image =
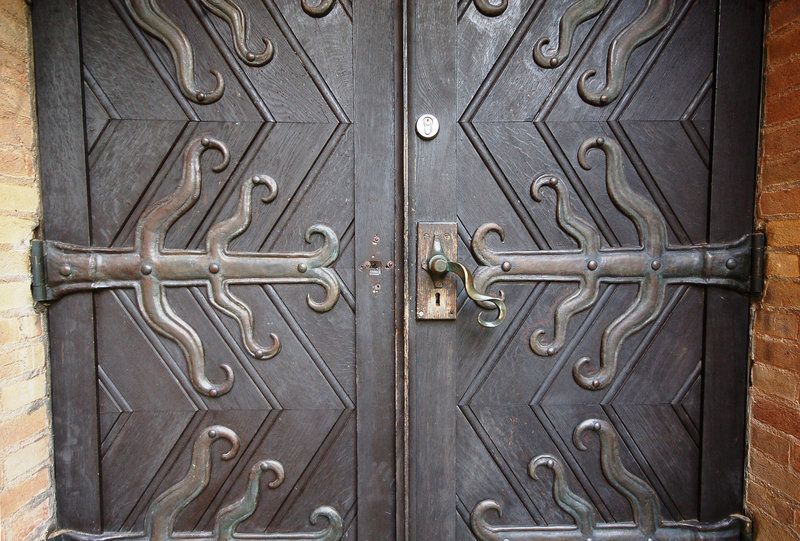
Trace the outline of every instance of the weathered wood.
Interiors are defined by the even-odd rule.
[[[408,2],[408,76],[409,220],[407,228],[411,246],[416,246],[415,223],[422,221],[456,221],[456,145],[458,129],[456,103],[456,3],[451,1],[416,0]],[[409,326],[408,372],[409,376],[408,493],[409,540],[452,539],[455,535],[455,497],[456,425],[455,366],[457,337],[455,321],[417,321],[412,315]],[[438,118],[441,130],[433,140],[423,140],[414,131],[415,119],[424,114],[432,114]],[[422,262],[412,259],[417,250],[409,249],[409,291],[415,291],[415,280]],[[414,314],[417,300],[409,299],[408,312]]]
[[[721,0],[718,4],[719,32],[717,39],[717,64],[715,81],[709,241],[751,231],[755,190],[761,86],[762,37],[765,6],[762,2]],[[712,289],[707,292],[706,323],[706,356],[703,396],[703,447],[700,486],[700,519],[706,521],[716,520],[732,512],[742,510],[743,500],[746,402],[747,398],[748,366],[749,303],[747,298],[727,291]]]
[[[355,225],[356,306],[356,351],[358,381],[357,446],[358,468],[358,534],[363,539],[388,540],[395,538],[396,525],[395,504],[395,383],[396,379],[395,352],[395,280],[401,275],[398,254],[402,247],[402,239],[395,238],[397,205],[401,205],[402,168],[398,162],[397,146],[401,140],[400,126],[396,122],[398,109],[403,105],[398,90],[396,69],[402,44],[398,26],[400,2],[378,2],[358,0],[353,4],[354,38],[354,67],[355,191],[356,220]]]
[[[80,30],[77,1],[36,3],[32,9],[34,36],[35,70],[40,163],[43,197],[43,233],[47,238],[82,244],[90,243],[81,74],[79,38]],[[93,532],[101,529],[98,427],[95,375],[94,318],[91,294],[79,294],[49,308],[50,369],[52,394],[56,489],[59,526]]]

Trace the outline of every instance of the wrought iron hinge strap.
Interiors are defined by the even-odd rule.
[[[578,162],[584,170],[592,169],[586,155],[593,149],[600,149],[606,157],[606,191],[617,209],[632,221],[639,237],[639,245],[616,248],[603,247],[601,234],[595,225],[579,216],[572,207],[568,182],[554,174],[541,175],[531,184],[531,198],[542,203],[545,190],[554,191],[556,196],[556,217],[559,227],[577,243],[577,249],[518,252],[495,251],[487,245],[487,236],[493,232],[503,241],[505,233],[499,224],[485,223],[478,228],[472,238],[472,252],[480,266],[474,272],[475,289],[485,295],[493,284],[501,282],[569,282],[577,284],[577,289],[558,304],[555,310],[553,330],[548,333],[544,328],[535,329],[530,340],[531,349],[540,356],[553,356],[566,345],[569,322],[577,315],[595,305],[600,297],[602,284],[631,283],[638,287],[638,294],[629,307],[606,328],[603,334],[598,364],[592,366],[588,357],[577,359],[573,365],[573,375],[578,384],[587,389],[602,389],[610,384],[616,373],[620,351],[626,339],[656,319],[664,309],[668,285],[677,284],[712,285],[759,294],[763,286],[763,234],[747,235],[728,243],[685,245],[674,246],[669,243],[666,221],[656,205],[631,187],[626,177],[623,149],[615,140],[602,137],[586,139],[578,148]]]
[[[231,242],[245,231],[251,222],[252,191],[259,185],[268,191],[260,200],[266,204],[276,199],[278,186],[269,176],[254,176],[242,183],[237,207],[229,218],[212,226],[207,233],[204,250],[181,250],[164,248],[165,239],[171,226],[195,204],[200,195],[201,179],[200,157],[211,148],[222,154],[222,162],[211,169],[218,172],[226,168],[230,160],[228,148],[223,142],[209,136],[199,136],[188,142],[183,154],[183,173],[178,186],[172,193],[143,212],[135,228],[133,248],[94,248],[50,241],[36,241],[32,247],[32,263],[34,270],[34,295],[37,301],[54,300],[71,292],[113,288],[129,288],[134,290],[140,312],[153,330],[175,341],[180,347],[186,359],[190,379],[197,392],[213,397],[229,392],[233,382],[233,371],[227,364],[220,365],[226,376],[222,383],[212,383],[206,375],[203,344],[197,332],[177,315],[168,302],[166,288],[178,286],[205,286],[210,304],[238,322],[244,347],[257,359],[264,360],[276,356],[281,346],[278,336],[271,334],[272,344],[264,347],[255,341],[253,315],[249,307],[230,291],[230,286],[240,284],[317,284],[326,291],[323,300],[307,299],[308,306],[318,312],[328,311],[336,304],[340,291],[336,273],[329,268],[339,255],[339,239],[329,226],[317,224],[306,229],[305,241],[310,243],[313,235],[323,238],[322,246],[311,252],[287,253],[235,252],[229,249]]]

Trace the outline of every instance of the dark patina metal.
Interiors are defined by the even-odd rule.
[[[491,0],[474,0],[474,4],[479,12],[486,16],[493,17],[498,16],[506,10],[508,5],[508,0],[501,0],[494,2]]]
[[[586,70],[581,76],[578,82],[578,91],[583,100],[593,105],[602,106],[613,102],[619,95],[623,87],[628,60],[634,50],[663,30],[671,18],[675,5],[675,0],[649,0],[640,15],[620,32],[612,41],[608,49],[605,84],[598,90],[588,89],[588,82],[598,73],[593,69]],[[579,25],[601,13],[608,3],[608,0],[579,0],[569,6],[561,17],[559,25],[558,45],[548,51],[546,47],[550,42],[550,38],[542,38],[536,43],[533,53],[535,62],[542,68],[555,68],[563,64],[569,55],[575,31]]]
[[[301,0],[302,7],[305,12],[313,17],[322,17],[326,15],[331,11],[337,0],[318,0],[318,4],[313,5],[307,0]]]
[[[137,25],[164,44],[172,55],[177,75],[177,81],[181,91],[186,98],[198,104],[208,104],[219,100],[224,91],[224,80],[217,69],[210,70],[216,79],[216,87],[209,91],[202,91],[196,86],[194,70],[194,52],[191,43],[186,35],[159,6],[156,0],[125,0],[125,5]],[[273,45],[269,39],[262,37],[265,47],[262,52],[256,53],[249,50],[247,44],[247,15],[233,0],[200,0],[201,5],[215,15],[227,22],[230,28],[235,50],[241,61],[251,66],[262,66],[272,59],[274,52]]]
[[[575,525],[527,526],[498,526],[490,524],[486,519],[487,512],[494,511],[501,515],[501,506],[495,500],[483,500],[476,505],[471,514],[471,530],[480,541],[554,540],[565,541],[619,541],[637,539],[652,541],[659,539],[681,541],[712,539],[737,540],[748,537],[752,529],[748,518],[740,515],[733,515],[715,523],[702,523],[690,521],[674,522],[662,520],[659,501],[655,492],[645,481],[628,471],[621,461],[617,437],[609,422],[597,419],[589,419],[580,423],[573,432],[573,445],[583,451],[588,449],[584,440],[585,434],[590,431],[596,432],[600,440],[600,464],[604,476],[611,486],[628,500],[633,516],[633,522],[609,523],[597,523],[592,505],[569,488],[563,463],[553,455],[540,455],[531,460],[528,467],[529,476],[537,481],[537,468],[548,467],[553,473],[553,497],[558,506],[574,519]]]
[[[236,433],[226,426],[215,425],[200,430],[195,437],[190,467],[185,476],[154,499],[146,513],[143,532],[92,535],[69,531],[60,533],[60,538],[65,540],[96,541],[118,539],[141,541],[168,541],[187,538],[186,534],[174,534],[173,530],[176,519],[185,508],[207,488],[211,474],[211,448],[214,442],[224,439],[230,443],[231,448],[221,456],[222,460],[231,460],[239,453],[240,441]],[[265,472],[272,472],[274,479],[267,484],[269,488],[274,489],[281,485],[285,477],[283,464],[274,460],[261,460],[251,467],[247,483],[241,498],[220,510],[216,515],[213,531],[202,535],[192,534],[189,538],[200,541],[230,541],[240,537],[234,533],[237,526],[254,513],[259,499],[261,478]],[[341,539],[343,532],[343,522],[339,513],[332,507],[322,506],[315,509],[310,516],[310,523],[315,526],[321,516],[329,522],[325,529],[309,532],[247,534],[246,539],[273,541],[292,539],[315,541],[335,541]]]
[[[481,266],[474,272],[475,290],[485,293],[495,282],[525,282],[534,281],[577,282],[579,288],[556,307],[554,331],[548,341],[544,328],[535,330],[530,340],[531,349],[539,355],[552,356],[565,345],[570,318],[594,305],[600,296],[602,283],[636,283],[640,289],[634,303],[608,326],[603,335],[598,369],[589,370],[589,357],[580,358],[573,366],[574,379],[585,389],[605,388],[615,376],[621,346],[629,336],[657,318],[663,309],[667,286],[671,284],[715,285],[746,291],[751,290],[751,235],[730,243],[681,246],[668,246],[667,225],[657,207],[650,201],[632,190],[625,176],[622,149],[616,141],[599,137],[585,140],[578,151],[579,164],[588,171],[587,152],[593,148],[600,148],[606,155],[606,186],[611,200],[636,226],[641,246],[610,249],[601,249],[601,235],[595,226],[576,215],[571,206],[566,182],[554,175],[543,175],[532,182],[531,193],[534,200],[541,201],[541,191],[547,187],[557,193],[557,217],[560,227],[577,242],[579,249],[526,252],[497,252],[487,247],[486,238],[491,231],[504,238],[502,226],[490,222],[480,226],[473,237],[472,250]]]
[[[209,136],[202,136],[189,141],[183,155],[183,173],[178,187],[173,193],[144,211],[136,226],[133,248],[90,248],[52,241],[41,242],[46,280],[45,295],[36,300],[54,300],[71,292],[111,288],[134,288],[142,316],[154,330],[178,343],[186,358],[191,382],[199,392],[212,397],[228,392],[233,384],[233,372],[228,364],[220,365],[226,376],[224,383],[214,384],[206,377],[203,345],[196,331],[174,312],[167,301],[166,288],[178,286],[205,286],[211,303],[222,312],[238,321],[244,346],[257,359],[269,359],[280,351],[280,340],[273,333],[271,346],[261,346],[254,338],[252,312],[243,302],[231,293],[229,287],[234,284],[318,284],[326,290],[325,298],[320,301],[307,297],[307,303],[314,311],[327,312],[337,303],[340,290],[335,272],[328,268],[338,257],[339,242],[334,230],[324,225],[313,225],[306,231],[305,240],[310,243],[313,235],[322,237],[323,245],[314,252],[288,253],[233,252],[227,250],[231,242],[245,231],[250,223],[252,190],[261,184],[269,190],[262,200],[266,204],[276,197],[278,188],[274,180],[266,176],[253,176],[242,185],[237,209],[231,217],[212,226],[207,234],[205,250],[174,250],[163,247],[170,226],[194,205],[200,194],[201,182],[200,156],[208,149],[215,149],[222,153],[224,160],[213,169],[218,172],[229,164],[229,153],[225,143]]]

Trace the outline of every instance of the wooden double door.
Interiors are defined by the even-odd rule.
[[[192,531],[216,539],[483,539],[686,538],[693,534],[737,538],[748,526],[730,515],[741,512],[753,198],[763,5],[756,1],[672,0],[436,0],[81,0],[32,4],[44,209],[43,235],[49,322],[59,527],[64,539],[147,537],[165,539]],[[476,304],[453,271],[435,278],[418,250],[437,241],[474,276],[477,292],[501,299],[508,313],[497,327],[486,327],[498,314],[491,303]],[[444,319],[429,319],[417,285],[434,279],[459,284]],[[430,221],[443,227],[435,240],[418,227]],[[416,123],[425,114],[434,115],[439,130]],[[685,526],[693,518],[715,526]]]

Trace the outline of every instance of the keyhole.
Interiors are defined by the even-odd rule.
[[[435,300],[436,306],[440,306],[441,296],[441,294],[437,292],[436,294],[435,292]]]

